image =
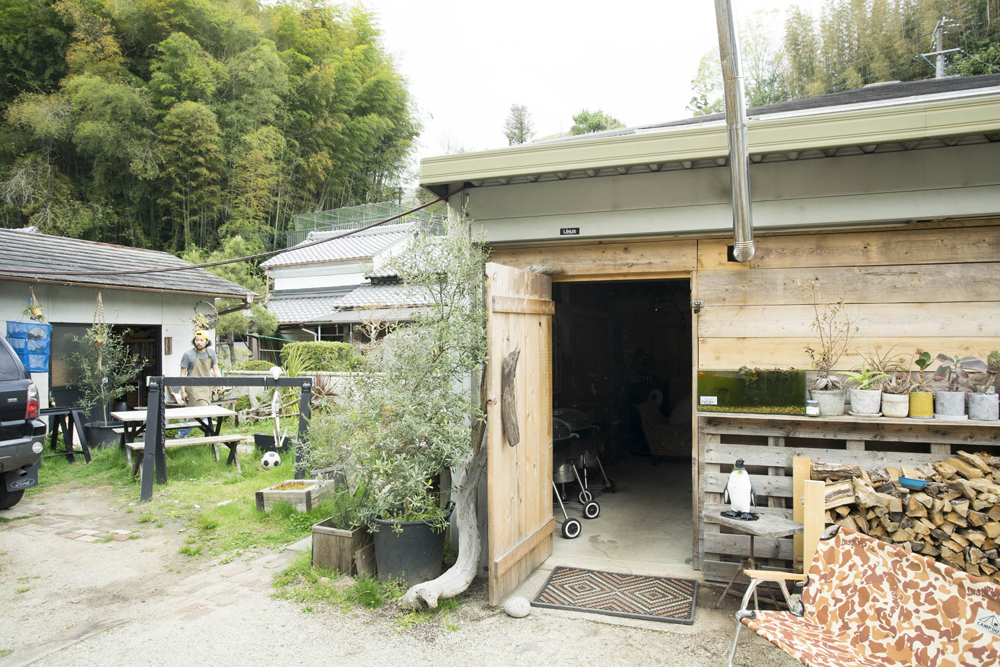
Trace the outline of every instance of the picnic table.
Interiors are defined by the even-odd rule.
[[[202,445],[210,445],[217,462],[219,458],[217,445],[226,445],[230,450],[226,465],[234,465],[240,471],[237,448],[240,443],[250,440],[251,436],[235,435],[221,435],[221,430],[226,418],[236,415],[234,411],[217,405],[170,408],[164,410],[164,418],[167,422],[166,431],[189,427],[197,427],[203,431],[204,437],[175,438],[165,440],[166,449]],[[111,412],[111,415],[123,423],[122,444],[126,453],[127,462],[132,468],[132,475],[140,474],[146,445],[142,440],[136,441],[146,428],[147,410],[132,410]]]

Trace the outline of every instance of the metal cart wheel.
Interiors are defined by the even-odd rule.
[[[585,489],[579,493],[578,497],[581,504],[585,505],[593,500],[593,495],[589,491]]]
[[[589,502],[585,504],[583,510],[585,518],[589,519],[593,519],[597,518],[600,514],[600,505],[596,502]]]
[[[582,530],[581,523],[575,519],[567,519],[562,526],[562,534],[565,539],[575,539],[581,534]]]

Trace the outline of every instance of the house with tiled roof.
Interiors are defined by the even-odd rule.
[[[236,299],[248,305],[257,295],[246,289],[168,253],[42,234],[36,229],[0,229],[0,319],[12,322],[26,321],[25,311],[32,295],[52,328],[47,372],[32,373],[45,405],[54,400],[59,406],[69,406],[77,399],[72,385],[72,371],[67,362],[75,347],[74,336],[81,336],[94,321],[97,296],[101,295],[104,319],[116,332],[125,333],[132,349],[148,361],[126,400],[130,407],[145,404],[145,376],[179,375],[181,355],[191,347],[193,317],[198,313],[211,313],[216,299]]]
[[[343,231],[311,231],[304,241],[261,264],[274,284],[266,305],[279,321],[277,337],[287,340],[318,340],[353,341],[359,333],[358,326],[371,320],[404,320],[426,301],[419,294],[402,286],[395,272],[385,266],[386,259],[403,248],[415,230],[414,223],[384,225],[345,236]]]

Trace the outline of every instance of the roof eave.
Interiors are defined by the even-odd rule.
[[[257,293],[248,290],[243,293],[229,293],[210,291],[184,290],[123,285],[107,283],[77,281],[53,278],[45,278],[27,275],[18,275],[0,274],[0,280],[8,280],[34,283],[59,285],[100,289],[149,292],[213,297],[223,299],[235,299],[245,301],[248,297],[259,297]]]

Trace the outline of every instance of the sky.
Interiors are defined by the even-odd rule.
[[[493,2],[446,0],[362,0],[376,14],[386,48],[407,80],[423,125],[415,160],[451,152],[485,150],[508,146],[502,127],[513,103],[527,106],[537,138],[570,130],[573,115],[584,109],[601,109],[629,126],[690,117],[685,107],[692,97],[690,84],[703,53],[718,46],[714,4],[711,0],[627,0],[565,3],[546,0]],[[818,16],[821,0],[732,0],[738,19],[758,11],[784,10],[794,3]]]

